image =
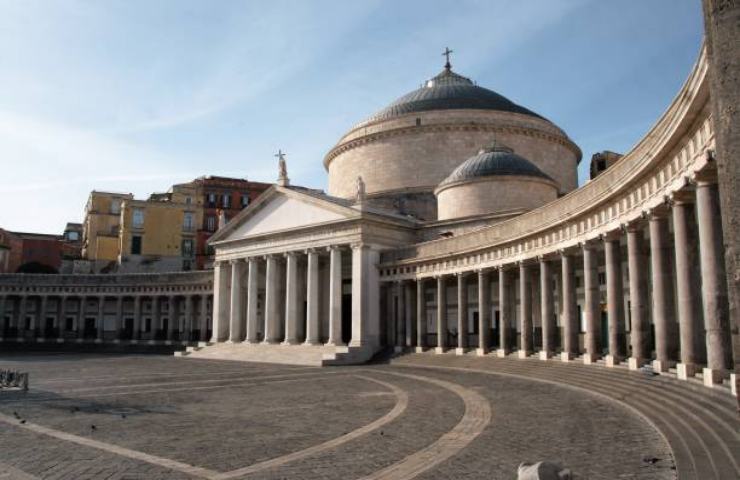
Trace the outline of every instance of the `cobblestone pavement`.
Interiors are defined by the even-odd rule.
[[[545,460],[560,462],[588,479],[676,479],[673,453],[662,433],[633,409],[600,393],[509,375],[490,375],[476,370],[481,365],[446,362],[454,367],[441,369],[440,359],[419,355],[387,365],[328,368],[295,367],[140,355],[66,355],[0,357],[0,368],[17,368],[31,373],[30,392],[0,392],[0,479],[134,479],[237,478],[262,479],[439,478],[513,479],[519,462]]]

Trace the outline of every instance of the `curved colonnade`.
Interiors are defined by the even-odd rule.
[[[580,355],[585,364],[603,358],[609,367],[626,360],[633,370],[651,361],[654,369],[663,373],[676,366],[679,379],[701,376],[708,386],[724,382],[732,368],[731,336],[715,163],[713,156],[714,135],[709,103],[706,55],[704,51],[674,102],[645,137],[616,164],[581,188],[545,206],[509,220],[469,233],[386,252],[381,257],[380,278],[385,290],[383,311],[388,313],[387,336],[397,347],[434,348],[440,353],[454,346],[459,354],[474,346],[481,355],[495,349],[500,357],[517,350],[520,357],[531,356],[537,349],[542,360],[558,354],[565,362]]]

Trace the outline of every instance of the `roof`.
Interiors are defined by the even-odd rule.
[[[401,97],[369,118],[366,122],[371,122],[388,119],[415,112],[452,109],[478,109],[510,112],[544,118],[534,112],[516,104],[503,96],[491,90],[479,86],[469,79],[452,71],[451,68],[446,67],[441,73],[426,82],[424,86]]]
[[[461,164],[443,181],[438,185],[441,187],[456,183],[485,177],[498,176],[531,176],[553,181],[550,177],[537,167],[534,163],[515,153],[512,149],[500,144],[496,144],[488,148],[480,150],[478,154],[466,160]]]

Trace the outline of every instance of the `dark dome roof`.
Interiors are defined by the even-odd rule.
[[[383,120],[414,112],[451,109],[476,109],[493,110],[518,113],[543,118],[537,114],[488,89],[479,86],[469,79],[458,74],[446,67],[441,73],[428,81],[424,86],[401,97],[369,118],[367,122]]]
[[[489,148],[481,150],[477,155],[468,159],[461,164],[444,180],[438,185],[440,187],[464,181],[493,176],[528,176],[537,177],[553,181],[548,175],[543,172],[532,162],[514,153],[512,149],[502,145],[495,145]]]

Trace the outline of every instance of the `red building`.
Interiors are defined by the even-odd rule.
[[[45,234],[22,232],[16,232],[0,229],[0,273],[59,273],[64,259],[80,258],[80,233],[81,225],[68,223],[64,235]]]
[[[225,214],[227,222],[272,185],[268,183],[252,182],[245,179],[211,176],[203,176],[190,183],[196,186],[196,193],[202,214],[199,220],[200,224],[196,236],[196,264],[198,269],[209,268],[213,252],[207,247],[207,241],[218,228],[218,218],[221,211]]]

